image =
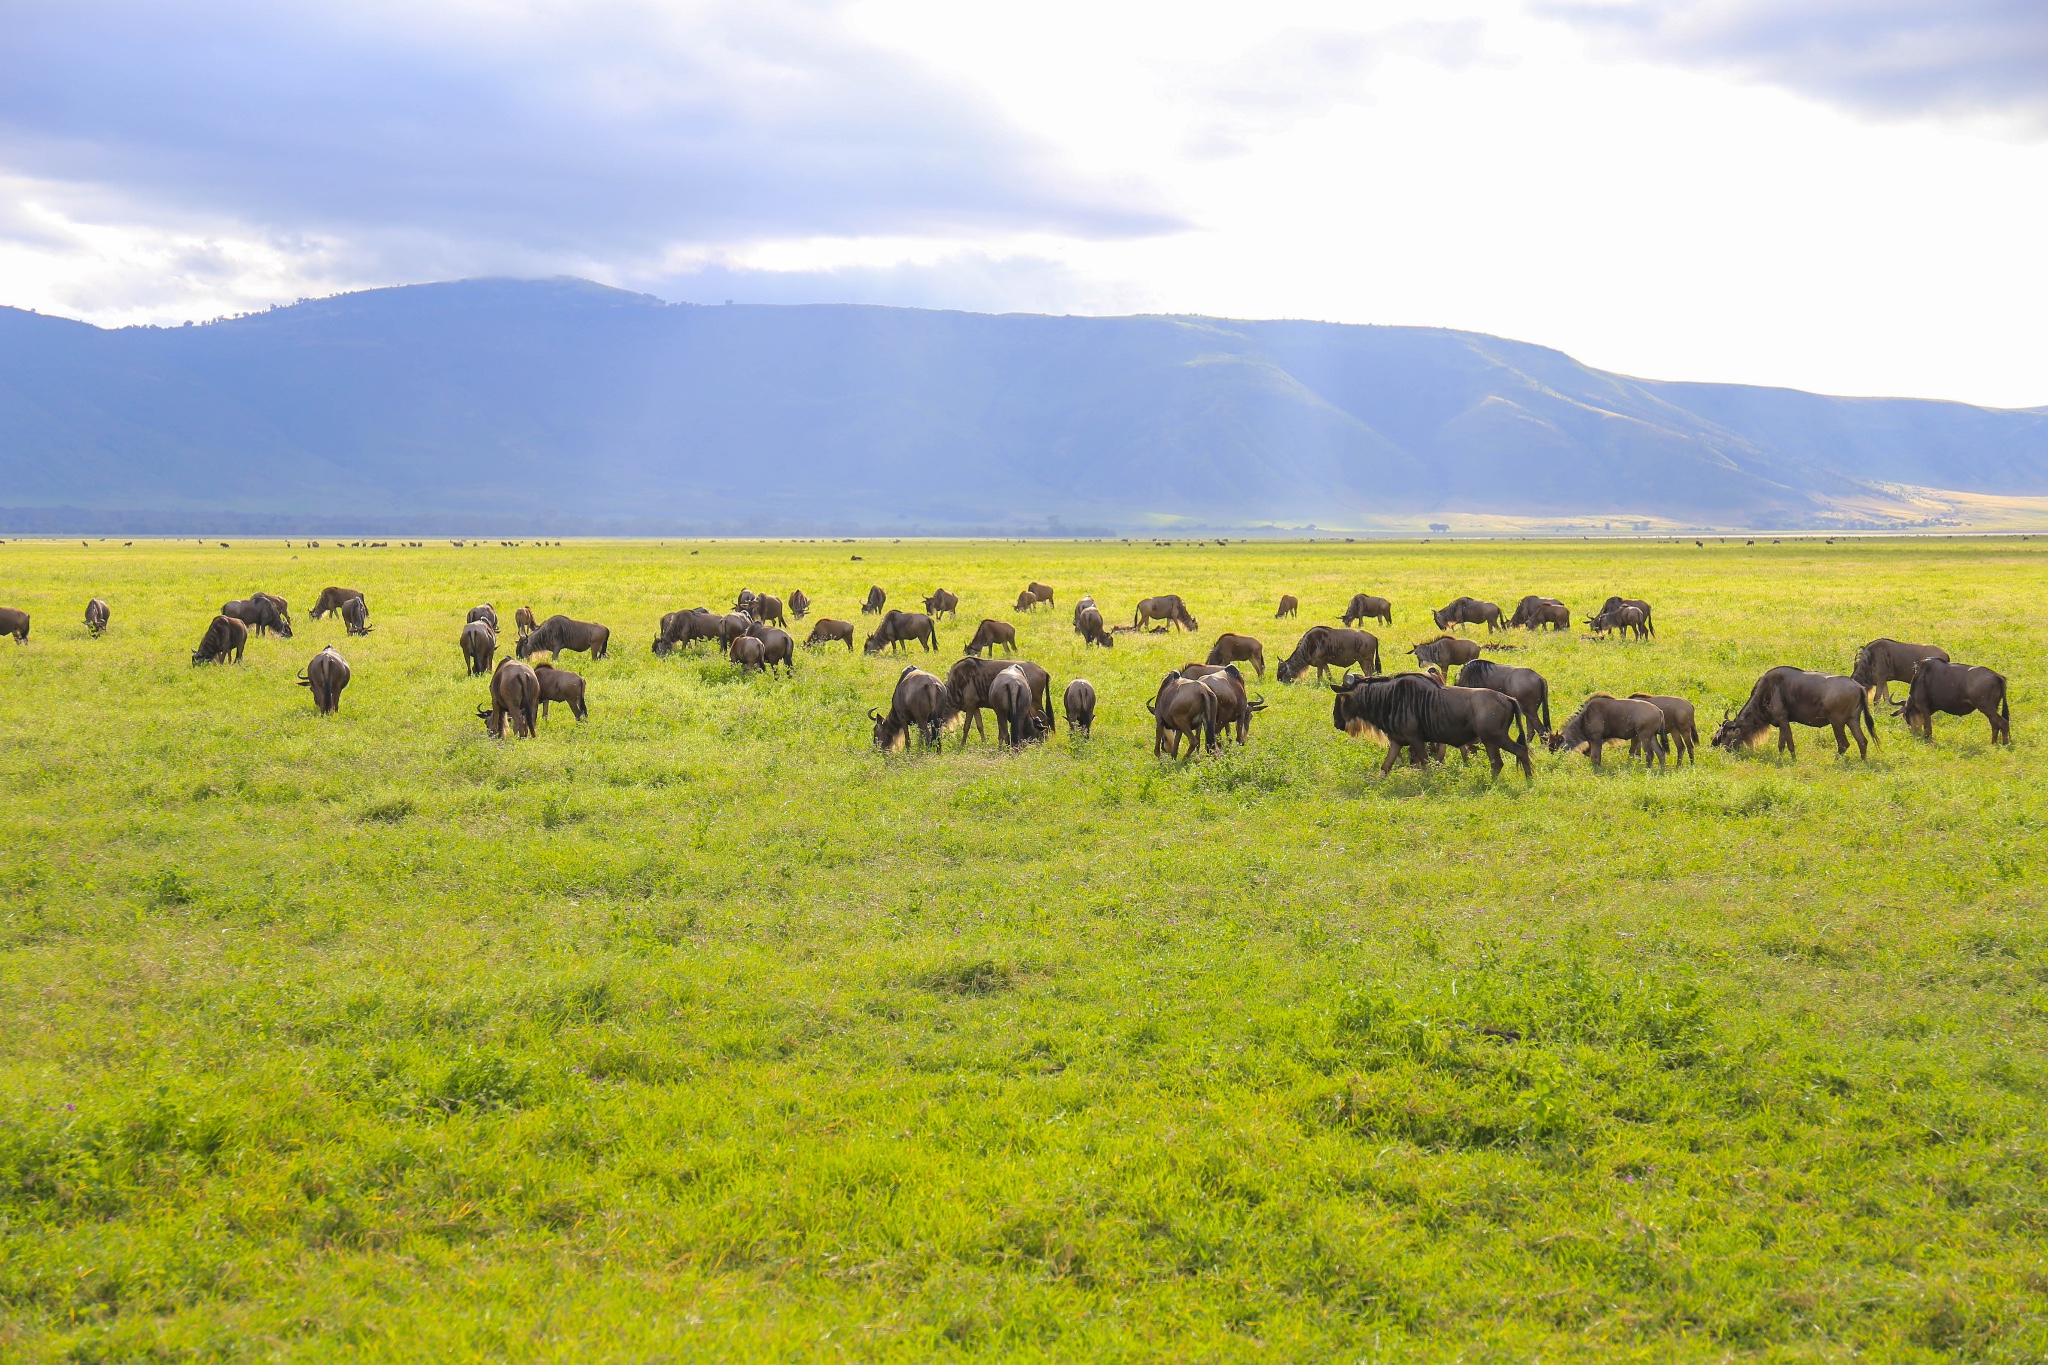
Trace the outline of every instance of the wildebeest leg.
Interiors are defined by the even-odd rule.
[[[1591,737],[1588,747],[1592,765],[1596,770],[1603,767],[1602,756],[1605,742],[1604,737],[1596,735]]]
[[[1789,720],[1779,726],[1781,752],[1789,753],[1796,759],[1796,746]]]
[[[1489,761],[1493,778],[1498,779],[1502,771],[1503,763],[1498,745],[1490,739],[1483,742]]]

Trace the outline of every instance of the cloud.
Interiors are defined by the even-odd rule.
[[[1988,115],[2014,117],[2035,131],[2048,131],[2048,7],[2039,0],[1621,0],[1610,5],[1538,0],[1535,11],[1607,36],[1635,53],[1674,64],[1729,69],[1863,112],[1887,116]]]
[[[176,225],[318,239],[329,254],[359,253],[376,268],[436,260],[469,268],[657,256],[678,242],[739,242],[780,237],[1042,232],[1104,239],[1170,230],[1179,224],[1143,187],[1087,181],[971,92],[850,33],[830,0],[663,5],[643,0],[377,0],[0,0],[0,176],[34,179],[74,219]]]
[[[946,253],[934,259],[898,261],[887,264],[783,269],[768,269],[733,263],[708,263],[695,269],[655,276],[639,275],[618,282],[672,300],[701,303],[804,304],[824,302],[980,311],[1102,314],[1140,312],[1158,305],[1147,289],[1102,282],[1062,262],[1031,255],[998,255],[972,250]]]

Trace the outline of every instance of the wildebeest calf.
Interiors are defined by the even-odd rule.
[[[1456,681],[1456,686],[1488,688],[1515,698],[1536,734],[1547,737],[1551,729],[1547,681],[1535,669],[1500,665],[1482,658],[1467,663],[1461,668]]]
[[[728,651],[730,660],[739,665],[743,672],[750,670],[764,671],[764,647],[762,641],[750,635],[743,635],[733,640]]]
[[[350,667],[331,643],[317,653],[298,677],[299,685],[310,688],[318,714],[338,714],[341,694],[350,680]]]
[[[1445,670],[1472,662],[1480,657],[1481,647],[1474,641],[1448,635],[1444,635],[1412,647],[1409,652],[1424,666],[1433,664]]]
[[[855,628],[851,623],[827,617],[817,620],[809,637],[805,643],[807,647],[814,647],[843,640],[849,653],[853,651]]]
[[[1891,682],[1910,683],[1915,669],[1922,660],[1931,659],[1947,662],[1951,656],[1943,649],[1934,645],[1910,644],[1887,638],[1878,638],[1861,647],[1856,654],[1851,675],[1873,701],[1880,699],[1888,705],[1893,701],[1888,688]]]
[[[566,704],[577,722],[587,721],[587,707],[585,699],[586,684],[583,676],[546,662],[533,666],[537,681],[541,715],[546,717],[550,703],[559,702]]]
[[[535,670],[515,657],[499,660],[490,683],[491,705],[478,708],[477,716],[485,721],[487,732],[494,738],[503,738],[508,719],[515,737],[533,737],[538,729],[539,681]]]
[[[1548,742],[1553,753],[1561,748],[1588,754],[1593,767],[1601,768],[1605,743],[1627,739],[1631,754],[1641,754],[1646,765],[1668,763],[1668,750],[1664,740],[1668,726],[1664,711],[1651,702],[1616,698],[1604,693],[1591,696]]]
[[[1644,701],[1657,706],[1666,716],[1666,737],[1677,750],[1681,761],[1696,763],[1695,749],[1699,741],[1695,721],[1695,709],[1693,703],[1682,698],[1647,694],[1631,694],[1631,700]]]
[[[1987,667],[1955,664],[1944,659],[1922,659],[1910,680],[1907,698],[1896,708],[1910,730],[1931,742],[1933,735],[1933,718],[1936,713],[1962,716],[1981,712],[1990,723],[1992,742],[2011,744],[2011,726],[2005,677]]]
[[[1071,732],[1085,737],[1091,734],[1097,699],[1095,690],[1088,680],[1077,677],[1067,685],[1063,695],[1063,710]]]
[[[210,624],[198,648],[191,656],[194,664],[210,663],[221,664],[241,660],[247,640],[247,627],[238,619],[224,615],[217,615]]]
[[[1276,669],[1276,679],[1282,683],[1291,683],[1312,667],[1319,678],[1326,680],[1330,668],[1343,669],[1355,664],[1371,675],[1380,672],[1379,641],[1371,632],[1319,625],[1308,628],[1288,658],[1280,662]]]
[[[1263,679],[1264,667],[1262,643],[1250,636],[1227,632],[1218,636],[1205,662],[1211,665],[1222,665],[1248,661],[1253,663],[1258,677]]]
[[[353,636],[366,636],[372,628],[367,621],[367,609],[365,599],[360,594],[343,602],[339,610],[343,620],[346,634]]]
[[[459,647],[465,658],[469,676],[480,676],[490,672],[497,647],[494,633],[483,619],[466,622],[459,639]]]
[[[1199,628],[1196,620],[1188,611],[1178,594],[1167,594],[1140,600],[1135,608],[1133,629],[1144,629],[1154,620],[1166,621],[1179,629],[1193,631]]]
[[[1015,655],[1015,627],[1008,623],[985,617],[980,623],[974,635],[965,647],[965,654],[977,656],[986,651],[991,653],[996,646],[1001,645],[1011,656]]]
[[[1346,627],[1352,627],[1367,619],[1376,619],[1390,626],[1393,622],[1390,599],[1357,592],[1350,600],[1341,619]]]
[[[1292,617],[1298,614],[1299,603],[1297,597],[1291,594],[1282,594],[1275,615],[1275,619]]]

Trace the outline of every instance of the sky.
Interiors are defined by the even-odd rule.
[[[0,0],[0,302],[109,325],[201,319],[359,288],[481,275],[578,275],[680,301],[867,303],[1084,314],[1168,312],[1465,328],[1555,346],[1590,364],[1635,375],[2034,406],[2048,403],[2048,5],[2036,0],[1265,0],[1257,5],[1196,0],[700,0]]]

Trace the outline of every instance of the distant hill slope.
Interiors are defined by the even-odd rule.
[[[1221,528],[1272,523],[1346,527],[1435,512],[1549,517],[1644,516],[1695,524],[1766,526],[1882,524],[1916,515],[1892,484],[2004,495],[2048,495],[2048,410],[1996,411],[1934,401],[1837,399],[1781,390],[1633,380],[1591,369],[1545,347],[1444,330],[1177,317],[1077,318],[850,307],[681,306],[580,281],[481,280],[363,292],[193,328],[113,330],[0,308],[0,505],[19,530],[40,516],[50,529],[168,529],[206,516],[276,524],[599,530],[966,529],[1139,526],[1177,517]]]

